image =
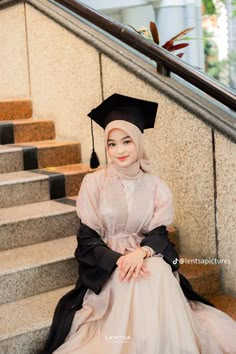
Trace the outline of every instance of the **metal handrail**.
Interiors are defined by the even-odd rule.
[[[208,77],[203,73],[197,70],[190,65],[184,62],[177,57],[171,54],[166,50],[155,44],[147,40],[126,26],[110,18],[105,16],[99,12],[80,2],[75,0],[53,0],[57,3],[92,23],[110,34],[158,63],[163,65],[166,69],[171,71],[195,86],[218,101],[227,106],[236,112],[236,96],[233,92],[214,80]]]

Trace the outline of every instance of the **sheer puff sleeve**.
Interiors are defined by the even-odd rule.
[[[162,225],[167,226],[171,224],[173,220],[174,211],[172,194],[166,182],[160,178],[156,176],[156,186],[154,194],[154,206],[153,215],[151,220],[148,226],[147,232],[148,232]]]
[[[100,235],[103,235],[103,229],[98,213],[99,189],[99,176],[96,175],[96,172],[85,175],[83,179],[78,196],[76,202],[76,211],[82,223],[85,224],[94,230]]]
[[[103,232],[103,228],[98,215],[97,208],[99,196],[99,185],[97,177],[102,176],[94,173],[85,176],[83,180],[77,200],[76,209],[81,222],[80,227],[77,233],[77,238],[78,244],[75,252],[75,256],[79,264],[79,278],[80,282],[96,293],[98,295],[103,286],[117,266],[116,263],[121,254],[112,250],[102,241],[101,236]]]
[[[172,195],[168,186],[167,183],[158,177],[156,177],[156,180],[154,196],[154,203],[153,214],[150,222],[144,233],[145,237],[140,244],[142,246],[147,246],[151,247],[154,252],[158,255],[162,255],[164,259],[171,267],[174,272],[179,268],[178,259],[178,253],[176,252],[174,244],[169,241],[168,236],[168,232],[166,227],[173,221],[173,213],[174,213],[172,201]]]

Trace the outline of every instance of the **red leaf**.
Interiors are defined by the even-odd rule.
[[[173,40],[171,40],[167,41],[164,45],[161,46],[165,49],[168,50],[173,46],[174,42]]]
[[[184,48],[190,45],[187,43],[183,43],[181,44],[174,45],[169,49],[168,49],[170,52]]]
[[[179,56],[177,57],[182,58],[184,54],[183,52],[181,53],[179,53],[175,56]]]
[[[178,33],[177,35],[170,39],[171,40],[175,41],[176,40],[180,40],[182,36],[186,35],[187,33],[194,29],[194,27],[190,27],[192,28],[188,28]]]
[[[150,29],[153,39],[154,42],[159,45],[160,41],[159,43],[159,35],[157,27],[155,23],[154,22],[150,22]]]

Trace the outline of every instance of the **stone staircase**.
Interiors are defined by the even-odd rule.
[[[79,221],[75,209],[75,202],[83,176],[90,171],[88,166],[81,163],[80,142],[64,142],[55,140],[55,129],[53,120],[40,120],[32,119],[32,106],[30,100],[15,100],[7,102],[0,102],[0,284],[0,354],[32,354],[42,347],[48,332],[55,306],[59,298],[72,288],[77,276],[77,264],[73,256],[76,245],[76,233]],[[234,298],[220,293],[220,271],[218,266],[209,265],[183,264],[180,271],[188,278],[196,290],[211,300],[220,308],[236,319],[236,302]],[[179,242],[178,231],[173,227],[169,227],[170,238],[179,250]]]

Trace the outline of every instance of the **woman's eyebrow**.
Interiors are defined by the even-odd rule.
[[[129,138],[131,137],[129,136],[127,136],[121,139],[122,140]],[[110,142],[108,141],[112,142],[110,141],[116,141],[113,139],[109,139],[106,141]]]

